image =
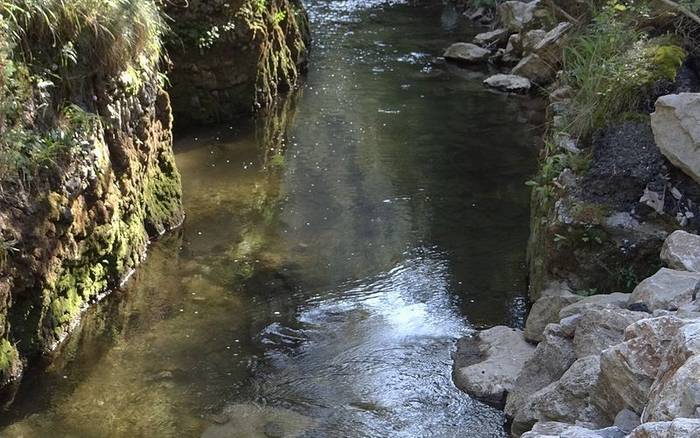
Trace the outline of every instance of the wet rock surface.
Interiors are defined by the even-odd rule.
[[[505,402],[507,394],[512,390],[514,383],[524,364],[533,354],[535,347],[531,345],[524,339],[522,331],[503,326],[498,326],[487,330],[481,331],[470,337],[462,339],[458,345],[453,372],[455,383],[459,388],[478,399],[497,406],[502,406]]]
[[[491,76],[484,80],[484,84],[490,87],[503,91],[524,94],[530,91],[531,85],[530,81],[528,79],[521,76],[506,74],[497,74],[492,76]]]

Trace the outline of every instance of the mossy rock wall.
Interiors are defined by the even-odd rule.
[[[156,77],[143,81],[138,90],[125,90],[112,78],[97,75],[85,83],[86,94],[93,96],[94,110],[99,116],[97,128],[87,136],[80,148],[58,173],[50,175],[28,188],[18,187],[11,193],[5,192],[0,198],[0,224],[5,242],[14,242],[6,252],[0,279],[0,369],[1,378],[6,382],[21,372],[16,361],[51,351],[64,339],[79,318],[81,311],[111,288],[117,286],[143,259],[149,240],[180,224],[183,219],[180,178],[175,164],[172,146],[172,120],[169,96],[158,84]]]
[[[167,48],[174,66],[170,76],[171,89],[177,126],[211,124],[228,121],[271,105],[279,92],[295,86],[305,64],[309,37],[308,18],[300,0],[235,0],[228,2],[213,0],[193,0],[188,2],[168,2],[165,7],[167,13],[172,19],[173,32]]]

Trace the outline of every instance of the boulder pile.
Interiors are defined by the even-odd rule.
[[[618,293],[585,297],[574,294],[562,284],[551,285],[534,304],[523,332],[497,326],[471,337],[468,344],[461,343],[459,347],[481,352],[476,361],[460,368],[456,362],[455,376],[459,387],[485,401],[497,403],[505,397],[505,412],[510,419],[512,435],[530,438],[569,437],[630,437],[637,438],[700,437],[700,266],[700,237],[677,230],[666,239],[660,258],[668,265],[640,283],[632,293]],[[536,347],[527,348],[528,341],[537,342]]]

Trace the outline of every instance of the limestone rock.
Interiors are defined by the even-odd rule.
[[[524,94],[530,90],[531,84],[528,79],[520,76],[508,74],[497,74],[489,77],[483,81],[484,84],[492,88],[498,89],[503,91]]]
[[[498,5],[498,14],[504,26],[512,32],[519,32],[533,26],[537,18],[536,11],[539,5],[539,0],[536,0],[531,2],[511,1],[504,2]]]
[[[651,312],[658,309],[675,310],[684,305],[689,303],[695,299],[700,288],[700,273],[681,271],[664,268],[662,268],[657,273],[641,282],[634,290],[630,298],[629,305],[641,303],[645,304]]]
[[[645,417],[653,421],[668,420],[679,417],[689,417],[700,418],[700,355],[695,355],[690,358],[674,373],[666,380],[660,380],[658,385],[654,387],[654,391],[651,395],[649,403],[646,408]]]
[[[700,183],[700,122],[700,93],[679,93],[681,94],[666,95],[659,98],[655,105],[655,112],[651,114],[651,124],[655,140],[662,154],[670,161],[694,179]]]
[[[611,422],[610,415],[602,411],[598,407],[591,403],[590,396],[598,384],[600,373],[599,356],[591,355],[576,361],[564,374],[560,380],[551,384],[534,394],[528,401],[526,406],[518,412],[521,417],[513,421],[525,422],[534,420],[541,421],[560,421],[570,423],[576,423],[580,422],[602,427]],[[521,416],[533,416],[529,419]]]
[[[661,258],[670,268],[695,272],[700,272],[700,236],[686,232],[682,230],[677,230],[670,235],[664,242],[661,253]]]
[[[601,377],[605,382],[605,387],[617,395],[636,413],[641,413],[648,401],[649,392],[664,358],[669,344],[685,321],[673,316],[664,316],[656,318],[643,319],[629,326],[625,331],[625,342],[617,344],[602,352],[601,359]]]
[[[508,30],[500,28],[492,31],[480,33],[475,36],[473,40],[473,43],[480,46],[489,46],[495,44],[499,44],[507,41],[509,36]]]
[[[624,309],[614,308],[605,308],[601,309],[592,309],[584,311],[576,327],[573,341],[576,354],[579,359],[591,355],[598,355],[604,350],[622,341],[624,332],[627,327],[634,322],[649,316],[648,314],[640,312],[635,312]]]
[[[676,417],[700,417],[700,321],[692,320],[678,329],[668,348],[658,372],[656,380],[652,386],[650,392],[649,401],[643,413],[642,421],[669,421]]]
[[[658,422],[653,422],[645,423],[636,428],[627,438],[688,438],[700,436],[700,419],[678,418],[672,421]]]
[[[525,405],[533,394],[561,378],[561,377],[576,360],[572,339],[566,337],[557,324],[549,324],[544,331],[543,341],[539,343],[533,355],[524,365],[511,392],[509,393],[505,407],[506,414],[512,418],[518,417],[519,410]],[[521,428],[520,432],[526,431],[529,425],[514,425],[514,429]]]
[[[450,45],[443,55],[445,59],[465,63],[479,63],[487,59],[491,52],[488,50],[474,44],[461,42]]]
[[[531,358],[535,348],[524,339],[522,331],[503,326],[498,326],[480,332],[471,338],[477,349],[482,360],[476,363],[461,367],[456,366],[454,373],[455,384],[461,389],[474,397],[495,405],[502,405],[505,401],[507,393],[511,391],[516,380],[524,364]]]
[[[561,309],[582,299],[583,297],[573,294],[567,290],[562,290],[557,293],[551,294],[544,292],[542,297],[533,304],[527,319],[524,332],[525,338],[530,341],[537,342],[543,340],[543,332],[546,326],[551,323],[556,323],[560,321],[559,313]]]
[[[553,68],[546,62],[536,54],[530,54],[524,58],[511,70],[511,74],[523,76],[535,83],[539,85],[544,85],[552,81],[555,73]]]
[[[582,299],[562,309],[559,314],[560,318],[563,319],[581,312],[588,309],[617,308],[621,308],[625,307],[631,295],[626,293],[613,293],[611,294],[599,294],[590,296]]]

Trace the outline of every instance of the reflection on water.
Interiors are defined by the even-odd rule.
[[[465,79],[435,57],[447,44],[473,33],[450,8],[432,4],[410,5],[366,1],[318,1],[309,6],[316,33],[310,75],[302,90],[265,118],[187,135],[176,144],[177,161],[182,173],[188,218],[182,230],[154,244],[148,260],[126,288],[89,311],[58,357],[26,377],[9,409],[3,414],[4,436],[171,436],[250,437],[273,436],[330,437],[504,436],[502,414],[468,398],[451,384],[450,355],[455,339],[476,326],[518,322],[522,316],[525,276],[523,264],[528,218],[525,182],[534,165],[532,135],[517,100],[483,90],[479,80]]]

